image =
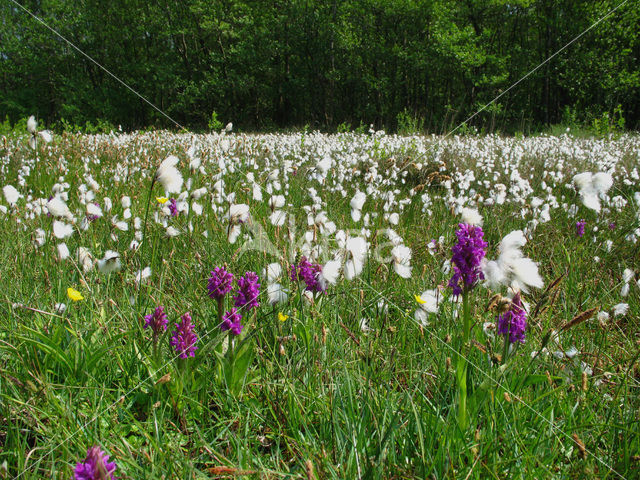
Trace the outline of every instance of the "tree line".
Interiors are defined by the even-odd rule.
[[[530,132],[551,124],[611,120],[635,129],[640,125],[640,9],[636,0],[627,3],[508,92],[511,85],[615,7],[622,0],[270,0],[191,0],[150,2],[139,0],[20,0],[25,7],[179,123],[194,130],[208,129],[230,121],[243,130],[271,130],[287,128],[349,129],[371,124],[391,131],[406,128],[440,133],[458,124],[502,93],[499,99],[471,120],[471,125],[481,129]],[[152,126],[171,127],[171,122],[9,0],[0,6],[0,116],[15,121],[33,113],[46,122],[82,123],[98,119],[130,129]]]

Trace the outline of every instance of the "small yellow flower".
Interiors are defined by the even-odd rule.
[[[420,297],[422,296],[416,295],[414,294],[414,297],[417,303],[420,304],[424,304],[427,302]]]
[[[278,315],[278,319],[282,322],[286,321],[289,317],[288,315],[285,315],[281,312],[279,312]]]
[[[79,291],[78,291],[73,288],[69,287],[67,290],[67,294],[69,298],[70,299],[75,302],[83,300],[84,298]]]
[[[165,204],[169,199],[165,197],[156,197],[157,202],[161,204]]]

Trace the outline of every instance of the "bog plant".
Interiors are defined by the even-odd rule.
[[[25,133],[0,147],[2,173],[0,273],[6,279],[0,311],[0,463],[13,478],[196,478],[228,474],[322,478],[435,478],[634,476],[640,439],[634,426],[639,405],[633,373],[638,354],[632,333],[639,306],[636,252],[640,236],[637,152],[640,141],[635,135],[613,139],[465,137],[407,139],[370,128],[369,134],[237,135],[231,128],[201,136],[166,132],[45,137],[34,118],[25,124]]]

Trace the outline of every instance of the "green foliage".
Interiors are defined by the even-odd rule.
[[[194,0],[164,4],[137,2],[91,2],[49,0],[25,5],[179,123],[193,129],[218,128],[217,118],[229,119],[241,129],[282,129],[309,123],[316,128],[331,130],[361,121],[388,130],[443,132],[462,122],[617,5],[613,0],[564,2],[477,0],[464,2],[409,0],[388,0],[381,2],[298,0],[270,3],[240,1],[214,2]],[[502,98],[503,109],[482,112],[471,121],[479,131],[528,131],[563,122],[567,107],[574,110],[581,125],[593,127],[592,120],[600,118],[620,104],[626,127],[637,128],[640,123],[640,33],[640,11],[629,1],[570,48],[558,55]],[[88,132],[87,123],[102,119],[126,129],[176,125],[79,54],[22,11],[9,3],[0,6],[0,92],[0,111],[13,121],[33,113],[50,124],[62,118]],[[211,105],[216,105],[216,119],[210,115]],[[600,121],[595,127],[607,131]]]
[[[422,133],[424,128],[424,119],[420,118],[416,115],[411,113],[406,107],[404,110],[397,115],[397,132],[402,135],[413,135]]]
[[[208,127],[210,131],[220,131],[223,127],[224,126],[222,122],[218,119],[218,115],[216,111],[213,111],[210,118],[208,122]]]

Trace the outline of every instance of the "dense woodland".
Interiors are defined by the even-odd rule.
[[[138,0],[19,0],[27,8],[181,124],[196,131],[213,127],[212,113],[222,122],[232,121],[242,130],[267,130],[306,126],[326,130],[351,128],[371,124],[391,131],[408,127],[439,133],[464,120],[619,4],[622,0],[589,1],[545,0],[275,0],[190,0],[153,2]],[[588,123],[607,117],[632,129],[640,126],[640,6],[637,0],[628,0],[615,12],[472,120],[471,124],[484,131],[531,132],[552,124]],[[100,119],[126,129],[172,125],[169,121],[9,0],[0,4],[0,116],[13,122],[33,113],[47,124],[58,122],[79,126]]]

